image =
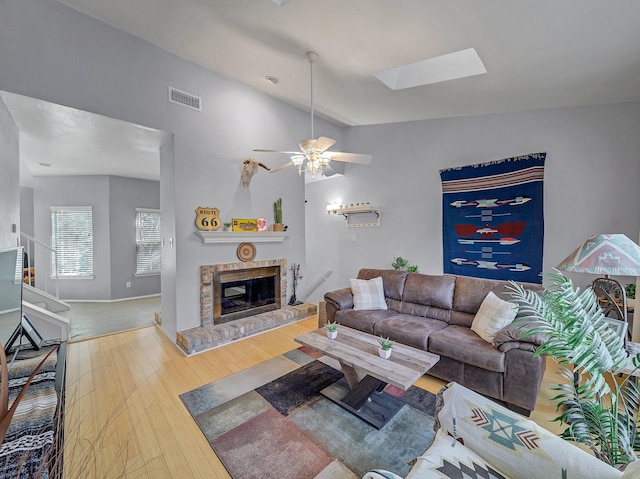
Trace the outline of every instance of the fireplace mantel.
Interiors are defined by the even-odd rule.
[[[233,243],[252,242],[256,243],[265,242],[282,242],[288,238],[288,234],[281,232],[243,232],[221,231],[203,231],[197,230],[196,232],[205,244],[226,243]]]

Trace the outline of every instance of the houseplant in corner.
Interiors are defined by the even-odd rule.
[[[405,270],[409,272],[418,273],[418,265],[409,265],[409,260],[399,256],[398,257],[394,257],[394,261],[391,266],[397,270]]]
[[[338,329],[338,323],[336,322],[328,322],[323,326],[326,328],[327,336],[330,339],[334,339],[337,337]]]
[[[274,220],[273,231],[284,231],[284,225],[282,222],[282,198],[278,198],[273,204],[274,212]]]
[[[559,393],[553,398],[557,403],[557,410],[561,414],[554,420],[566,426],[561,436],[566,440],[585,445],[601,460],[619,469],[638,459],[637,454],[640,450],[640,435],[638,429],[640,394],[631,373],[637,371],[640,364],[640,355],[629,358],[624,346],[624,341],[606,322],[593,289],[588,288],[582,292],[573,286],[571,280],[560,274],[550,274],[551,285],[539,294],[512,283],[510,287],[513,301],[519,304],[523,324],[514,323],[516,335],[523,339],[534,334],[543,334],[544,342],[536,349],[536,355],[548,355],[558,364],[563,382],[551,388]]]
[[[394,343],[389,338],[385,338],[381,336],[378,340],[380,346],[378,350],[379,356],[382,358],[387,359],[390,357]]]

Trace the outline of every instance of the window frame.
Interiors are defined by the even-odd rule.
[[[50,278],[65,279],[95,279],[95,242],[94,227],[93,206],[50,206],[50,223],[51,245],[55,252],[51,259],[51,273]],[[76,212],[82,212],[89,213],[90,225],[90,245],[86,245],[90,250],[90,268],[85,272],[80,268],[71,273],[65,273],[60,271],[61,259],[65,254],[61,253],[60,242],[61,238],[55,233],[58,229],[57,224],[57,220],[53,217],[57,213],[73,213]],[[81,241],[75,241],[74,245],[82,245]]]
[[[137,277],[156,276],[161,274],[161,258],[162,238],[162,234],[161,230],[162,226],[161,209],[145,208],[135,208],[135,234],[136,252],[135,271],[134,276]],[[138,241],[138,217],[139,213],[152,213],[158,215],[158,225],[160,230],[159,232],[157,241]],[[140,245],[152,245],[156,243],[160,259],[159,268],[157,269],[143,271],[139,271],[139,249]]]

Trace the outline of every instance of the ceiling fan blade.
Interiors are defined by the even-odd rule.
[[[332,147],[336,142],[336,140],[327,137],[323,137],[321,136],[313,143],[312,148],[315,151],[319,152],[323,152],[328,149]]]
[[[280,150],[260,149],[253,149],[252,151],[256,152],[271,153],[275,153],[286,154],[291,155],[300,154],[300,151],[286,151]]]
[[[372,155],[365,154],[338,152],[329,151],[325,153],[333,160],[350,163],[363,164],[367,165],[371,164],[372,160]]]
[[[269,173],[274,173],[289,167],[294,165],[294,164],[291,160],[283,165],[277,168],[273,169],[270,170]]]

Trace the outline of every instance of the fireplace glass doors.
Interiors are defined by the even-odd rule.
[[[216,272],[214,276],[214,324],[220,324],[241,318],[281,308],[280,275],[280,266],[271,266],[232,271],[226,271]]]

